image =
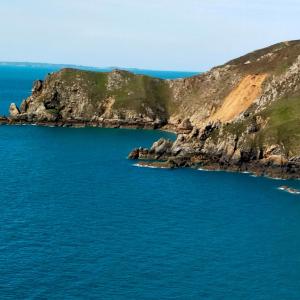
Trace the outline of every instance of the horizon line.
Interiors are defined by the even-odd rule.
[[[0,61],[0,65],[6,65],[4,64],[10,65],[14,64],[19,65],[23,64],[26,65],[30,65],[28,64],[35,65],[43,65],[54,66],[71,67],[88,68],[92,69],[105,70],[112,70],[116,69],[125,70],[135,70],[143,71],[164,72],[170,72],[191,73],[201,73],[204,71],[194,70],[176,70],[156,69],[152,69],[133,67],[129,67],[111,66],[101,67],[97,66],[85,65],[78,64],[64,63],[53,63],[45,62],[19,61]]]

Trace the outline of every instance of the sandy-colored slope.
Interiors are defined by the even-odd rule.
[[[249,75],[244,78],[234,90],[232,90],[230,94],[226,97],[221,107],[217,110],[215,114],[211,116],[210,121],[214,121],[229,122],[233,120],[248,109],[259,96],[260,96],[262,89],[261,87],[263,83],[267,76],[267,74],[259,74],[257,75]]]

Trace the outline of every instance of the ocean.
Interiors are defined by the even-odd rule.
[[[167,170],[136,167],[126,156],[136,146],[148,146],[161,137],[175,139],[173,134],[161,131],[89,128],[52,128],[33,126],[0,126],[1,195],[0,204],[0,299],[213,299],[258,299],[287,300],[300,298],[300,197],[277,189],[284,184],[300,189],[300,181],[287,181],[256,177],[250,175],[225,172],[211,172],[189,169]],[[30,92],[33,80],[45,77],[47,73],[57,70],[60,66],[0,66],[0,114],[6,114],[10,102],[20,103]],[[187,73],[153,73],[154,77],[173,78],[192,75]]]

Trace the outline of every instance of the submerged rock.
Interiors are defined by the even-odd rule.
[[[279,188],[279,189],[287,192],[292,194],[296,194],[298,195],[300,194],[300,190],[295,189],[287,186],[282,186],[280,187]]]

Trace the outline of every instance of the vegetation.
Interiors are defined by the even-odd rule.
[[[260,50],[255,51],[239,58],[233,60],[229,62],[230,65],[234,65],[241,71],[248,74],[263,73],[273,73],[277,75],[284,73],[292,64],[296,59],[299,55],[300,49],[300,40],[295,40],[297,41],[292,41],[280,43]],[[268,54],[272,52],[272,56]]]
[[[108,73],[100,72],[87,71],[74,69],[65,69],[60,72],[62,80],[69,86],[73,85],[79,81],[82,87],[86,91],[90,98],[95,100],[105,98],[106,96],[106,86],[108,78]]]
[[[300,96],[293,96],[295,97],[285,98],[275,102],[268,107],[263,113],[263,117],[268,120],[267,126],[261,131],[260,135],[260,139],[268,141],[270,143],[274,143],[285,146],[284,147],[290,156],[300,152],[300,142],[299,144],[300,137]]]
[[[145,113],[145,107],[149,107],[154,111],[159,111],[167,113],[169,102],[169,88],[166,82],[160,79],[154,78],[144,75],[138,75],[125,71],[118,71],[118,75],[120,78],[113,80],[113,84],[109,89],[109,76],[112,76],[112,73],[96,72],[70,69],[66,69],[61,72],[61,78],[69,87],[79,82],[82,89],[95,105],[98,105],[100,101],[108,97],[112,97],[115,99],[114,108],[117,109],[131,109],[141,113]]]
[[[125,71],[120,70],[107,73],[70,69],[65,69],[52,76],[58,76],[58,82],[65,101],[79,101],[85,105],[84,113],[89,116],[93,116],[96,111],[101,115],[103,110],[112,111],[120,116],[126,111],[135,116],[140,115],[167,119],[171,116],[202,118],[209,114],[212,110],[221,112],[221,116],[217,118],[225,123],[232,121],[231,115],[226,119],[227,112],[232,112],[237,116],[246,109],[247,116],[241,120],[232,122],[222,127],[222,131],[216,129],[210,134],[210,138],[216,142],[226,136],[230,138],[233,136],[242,137],[238,142],[247,148],[258,149],[266,148],[274,144],[280,145],[288,156],[300,154],[300,94],[292,97],[285,97],[270,103],[266,109],[258,114],[255,113],[255,105],[246,107],[240,110],[240,106],[251,98],[256,99],[261,90],[264,91],[267,84],[279,75],[285,73],[289,67],[297,61],[300,51],[300,41],[292,41],[278,44],[251,53],[229,62],[229,67],[224,70],[217,69],[209,73],[184,80],[174,80],[171,88],[168,81],[143,75],[138,75]],[[286,84],[278,84],[277,89],[283,89],[279,94],[288,95],[294,91]],[[224,99],[228,99],[231,93],[233,98],[227,103]],[[48,110],[49,113],[58,114],[56,110]],[[260,119],[264,120],[261,125],[255,122]],[[259,88],[259,93],[253,92]]]
[[[57,109],[47,109],[46,111],[51,114],[56,115],[60,114],[59,113],[59,110]]]

